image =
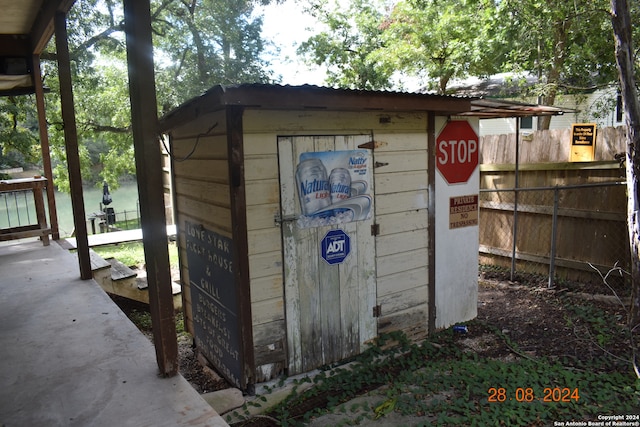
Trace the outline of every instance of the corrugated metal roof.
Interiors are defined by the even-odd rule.
[[[459,115],[470,116],[489,119],[494,118],[522,117],[539,116],[550,116],[561,115],[565,113],[573,112],[573,110],[550,106],[523,103],[519,102],[497,99],[475,99],[471,101],[471,111]]]
[[[296,86],[264,84],[242,84],[233,86],[215,86],[200,96],[186,102],[162,118],[160,128],[164,131],[195,118],[207,112],[215,111],[233,105],[257,109],[351,111],[378,111],[382,112],[407,111],[428,111],[447,116],[463,116],[483,118],[523,117],[530,116],[559,115],[567,111],[560,108],[502,100],[484,99],[461,96],[441,95],[422,93],[386,91],[375,91],[322,87],[313,85]]]
[[[255,109],[304,111],[314,110],[318,111],[370,111],[391,112],[430,111],[440,115],[454,115],[470,111],[472,98],[464,97],[402,92],[360,90],[322,87],[310,85],[292,86],[265,84],[243,84],[235,86],[215,86],[199,97],[190,100],[166,115],[161,121],[161,129],[165,131],[177,125],[193,119],[207,112],[215,111],[230,106],[239,106]]]

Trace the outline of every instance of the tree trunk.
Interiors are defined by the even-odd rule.
[[[627,134],[626,171],[627,175],[628,211],[628,227],[631,257],[632,300],[629,317],[629,325],[632,332],[632,342],[634,353],[634,366],[636,374],[640,379],[640,370],[638,364],[638,348],[636,343],[640,334],[640,180],[640,106],[635,85],[631,17],[627,0],[611,0],[612,21],[615,41],[616,58],[619,74]]]

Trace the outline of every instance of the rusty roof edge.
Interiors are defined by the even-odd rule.
[[[478,98],[406,92],[384,91],[375,91],[333,88],[311,85],[296,86],[265,84],[241,84],[233,86],[215,86],[199,96],[187,101],[161,118],[161,131],[166,131],[186,120],[194,119],[200,115],[233,105],[259,109],[350,111],[378,111],[382,112],[405,111],[432,111],[442,115],[451,115],[471,110],[471,101]]]
[[[483,119],[524,117],[541,116],[551,116],[562,115],[566,113],[575,113],[576,109],[536,104],[530,104],[516,101],[497,99],[478,98],[471,101],[471,111],[465,112],[460,114],[461,116],[476,117]]]

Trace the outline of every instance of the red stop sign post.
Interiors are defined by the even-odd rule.
[[[478,165],[479,153],[479,139],[475,131],[467,121],[449,121],[436,139],[436,166],[446,181],[450,184],[462,183],[467,182],[470,177]]]

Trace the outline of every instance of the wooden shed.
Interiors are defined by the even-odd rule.
[[[477,131],[477,119],[454,116],[472,111],[470,98],[392,92],[344,90],[307,86],[248,85],[215,87],[162,118],[161,127],[171,153],[171,175],[179,245],[186,326],[195,337],[198,348],[226,379],[243,389],[278,376],[306,372],[360,353],[373,338],[386,331],[400,330],[417,340],[430,332],[476,317],[478,240],[477,219],[478,170],[474,168],[466,182],[446,183],[436,167],[436,136],[450,120],[465,120]],[[470,216],[469,221],[458,221],[460,214]],[[443,242],[442,254],[438,253],[438,240]]]

